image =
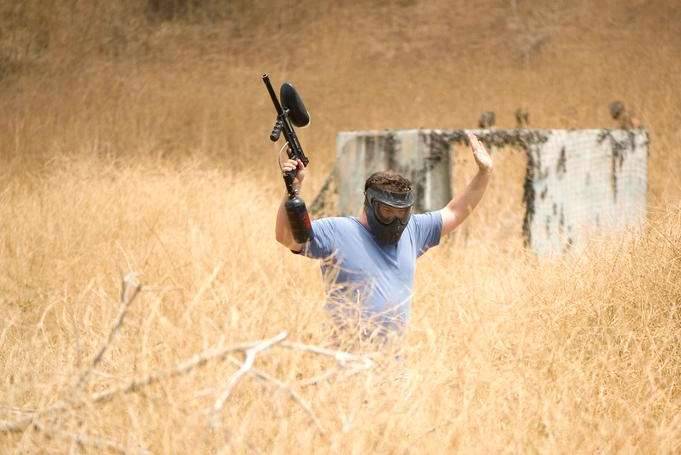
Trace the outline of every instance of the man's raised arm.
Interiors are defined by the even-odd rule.
[[[465,189],[459,196],[453,199],[440,211],[443,223],[441,234],[442,238],[451,232],[460,225],[479,203],[488,185],[491,175],[493,167],[493,163],[491,157],[485,147],[479,141],[473,133],[467,131],[466,133],[477,164],[479,168],[478,172]]]

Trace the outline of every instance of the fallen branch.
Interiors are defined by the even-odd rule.
[[[156,383],[161,380],[175,377],[186,374],[195,368],[204,365],[210,360],[223,358],[230,353],[240,351],[244,352],[257,346],[264,341],[256,341],[252,342],[242,343],[222,348],[213,348],[205,350],[180,363],[173,368],[160,373],[150,374],[143,378],[130,381],[126,384],[103,391],[92,395],[91,400],[93,403],[106,401],[121,393],[123,394],[136,391],[142,388]],[[287,332],[281,332],[276,338],[280,336],[284,338],[287,336]]]
[[[214,418],[215,420],[222,410],[232,390],[237,383],[253,366],[257,354],[269,348],[278,343],[282,342],[287,337],[287,332],[282,332],[274,337],[263,341],[245,351],[245,358],[243,363],[240,367],[229,379],[223,391],[214,404],[213,409]]]
[[[180,362],[172,368],[159,372],[153,372],[141,378],[136,378],[125,383],[88,396],[77,394],[71,399],[58,401],[49,406],[39,410],[25,410],[16,408],[23,416],[15,421],[0,421],[0,433],[19,433],[31,427],[38,431],[65,435],[80,444],[86,444],[118,451],[126,451],[116,444],[78,433],[70,433],[46,427],[39,419],[46,416],[58,414],[70,409],[76,409],[88,402],[92,404],[108,401],[118,395],[131,393],[159,382],[186,374],[212,360],[221,360],[227,357],[231,363],[240,367],[230,377],[220,395],[216,400],[212,408],[214,423],[222,411],[235,386],[249,371],[261,380],[287,392],[290,397],[304,409],[321,433],[325,433],[324,429],[309,403],[292,387],[267,373],[253,368],[257,355],[275,346],[280,346],[287,349],[308,352],[333,358],[338,367],[305,381],[299,385],[303,387],[330,379],[345,370],[348,377],[373,367],[373,361],[368,357],[301,343],[284,341],[288,333],[284,331],[271,338],[225,346],[219,345],[200,352]],[[123,278],[121,294],[121,307],[104,343],[94,356],[88,367],[80,375],[75,384],[76,389],[81,389],[102,360],[123,325],[130,306],[142,288],[136,273],[130,272]],[[203,294],[213,281],[221,268],[217,266],[198,294]],[[243,363],[228,354],[236,352],[244,353]]]
[[[131,304],[135,299],[141,289],[141,285],[138,279],[138,274],[134,272],[129,272],[122,280],[121,297],[120,295],[121,307],[115,321],[110,330],[106,341],[94,357],[89,367],[83,371],[75,387],[79,389],[84,385],[91,373],[101,361],[106,351],[112,343],[115,336],[122,326],[125,317]]]
[[[204,365],[210,360],[223,358],[229,353],[249,350],[263,341],[255,341],[232,345],[227,347],[216,347],[205,350],[181,362],[171,369],[156,373],[151,373],[144,377],[134,379],[120,386],[115,386],[90,396],[90,402],[95,403],[108,401],[118,394],[126,394],[154,384],[162,380],[176,377],[188,373],[197,367]],[[60,401],[49,407],[39,411],[29,417],[13,422],[6,422],[0,423],[0,432],[22,432],[31,424],[32,419],[52,413],[61,412],[67,408],[68,403]],[[80,405],[85,401],[84,399],[72,405]]]
[[[295,390],[288,384],[262,371],[252,368],[251,373],[265,382],[274,385],[288,393],[291,398],[303,408],[322,434],[326,433],[317,416],[313,411],[311,405]],[[234,364],[240,365],[240,362],[232,357],[228,359]]]
[[[337,351],[317,346],[294,342],[284,342],[287,332],[282,332],[271,339],[241,343],[225,347],[215,347],[207,349],[179,363],[174,367],[165,371],[155,373],[151,373],[144,377],[134,379],[120,386],[115,386],[103,391],[90,395],[89,400],[93,404],[107,401],[118,395],[134,392],[163,380],[184,375],[214,359],[223,359],[229,354],[235,352],[246,352],[246,358],[238,371],[231,376],[222,394],[213,407],[216,413],[221,411],[233,387],[244,374],[252,369],[253,362],[257,354],[273,346],[278,345],[288,349],[309,352],[334,358],[340,367],[349,370],[349,376],[373,367],[373,362],[370,358],[342,351]],[[0,432],[22,432],[37,419],[48,414],[64,411],[70,404],[63,401],[59,401],[51,406],[22,419],[12,422],[0,422]],[[258,371],[256,376],[274,383],[287,390],[292,397],[306,410],[313,420],[317,420],[310,408],[289,386],[263,372]],[[87,399],[71,404],[75,407],[82,405]],[[316,381],[324,379],[322,374]],[[321,429],[321,425],[316,421],[317,426]],[[338,372],[333,372],[329,377]]]
[[[373,361],[368,357],[350,353],[348,352],[334,350],[313,345],[308,345],[297,342],[284,342],[280,345],[285,348],[313,353],[334,358],[338,365],[343,368],[348,368],[352,363],[359,364],[353,367],[355,369],[365,370],[373,367]]]
[[[338,375],[342,370],[338,368],[334,368],[327,370],[320,374],[297,383],[301,387],[306,387],[312,385],[317,385]]]

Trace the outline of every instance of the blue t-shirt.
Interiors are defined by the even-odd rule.
[[[442,227],[442,219],[439,211],[413,215],[397,244],[381,246],[376,242],[368,228],[363,225],[355,217],[334,217],[319,219],[312,222],[313,237],[306,245],[303,252],[306,256],[323,260],[321,265],[322,273],[326,279],[328,300],[326,307],[334,317],[338,317],[338,308],[351,302],[359,305],[362,319],[368,320],[387,328],[400,328],[409,320],[416,259],[432,247],[439,244]]]

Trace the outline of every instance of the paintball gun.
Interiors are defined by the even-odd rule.
[[[277,116],[270,138],[273,142],[277,141],[283,133],[286,142],[288,158],[295,160],[300,160],[306,168],[310,160],[305,155],[295,132],[292,126],[305,127],[310,123],[310,117],[304,105],[300,96],[293,85],[287,81],[283,83],[280,90],[281,104],[272,87],[268,74],[264,74],[262,78],[274,105]],[[305,203],[297,194],[293,186],[297,171],[285,172],[283,176],[288,196],[285,207],[294,240],[298,243],[306,243],[310,238],[312,233],[310,220]]]

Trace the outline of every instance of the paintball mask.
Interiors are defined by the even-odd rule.
[[[413,191],[402,193],[395,193],[374,188],[368,188],[365,194],[365,208],[370,229],[377,242],[381,245],[393,244],[398,242],[411,217],[411,213],[415,198]]]

